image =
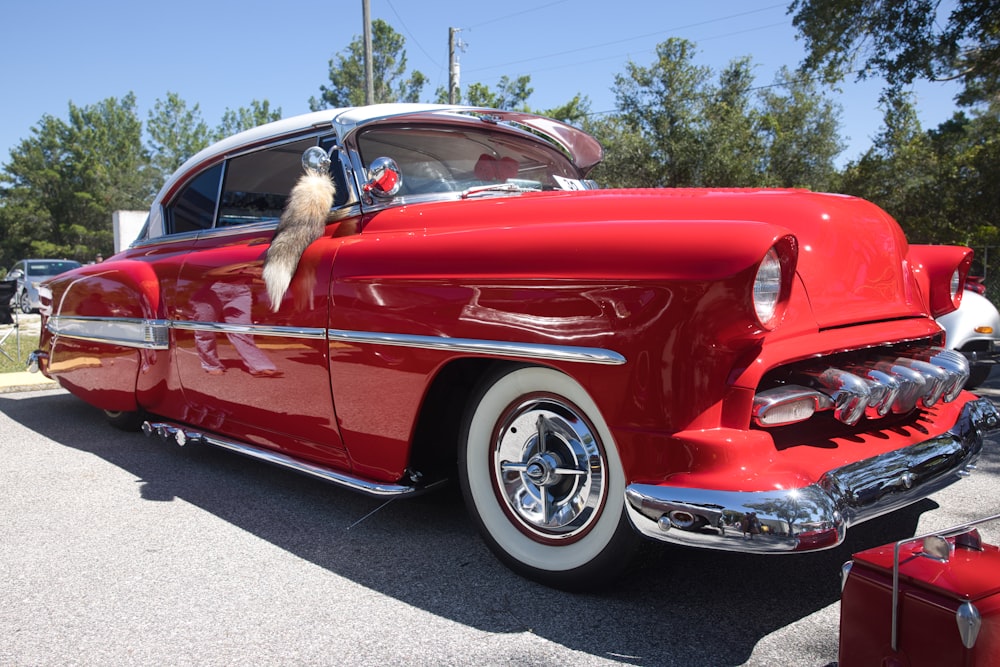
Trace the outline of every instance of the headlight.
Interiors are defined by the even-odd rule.
[[[753,301],[756,315],[761,325],[768,329],[773,329],[777,322],[777,310],[782,292],[782,270],[781,261],[777,251],[772,247],[766,254],[757,271],[753,286]]]

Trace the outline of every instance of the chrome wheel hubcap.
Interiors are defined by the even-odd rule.
[[[599,439],[590,425],[575,407],[554,399],[531,399],[514,407],[500,425],[493,447],[493,465],[495,489],[510,515],[524,532],[537,538],[565,540],[579,537],[586,533],[597,518],[605,497],[607,466]]]

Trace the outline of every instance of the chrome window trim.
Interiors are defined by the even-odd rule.
[[[605,365],[622,365],[626,363],[625,357],[616,352],[602,348],[597,348],[475,339],[449,338],[445,337],[338,330],[331,329],[326,333],[331,341],[411,347],[444,351],[526,358],[553,361],[600,364]]]
[[[167,320],[155,320],[135,318],[112,318],[73,316],[52,316],[47,323],[47,329],[52,335],[94,342],[101,342],[142,349],[164,350],[169,349],[169,337],[168,332],[170,324]]]
[[[189,242],[197,240],[198,236],[206,230],[192,231],[174,234],[166,234],[146,239],[138,239],[131,244],[128,248],[140,249],[175,243]]]

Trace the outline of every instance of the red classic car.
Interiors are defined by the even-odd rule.
[[[966,473],[999,419],[990,403],[962,390],[969,368],[963,356],[947,349],[935,317],[956,309],[972,255],[968,248],[908,245],[897,223],[871,203],[849,197],[790,190],[599,190],[585,175],[603,156],[599,143],[575,127],[526,113],[425,105],[389,105],[317,112],[267,125],[224,140],[188,160],[159,192],[140,238],[123,253],[52,279],[43,290],[44,331],[34,360],[44,373],[124,427],[139,427],[177,442],[216,445],[374,495],[411,495],[457,477],[476,525],[497,556],[521,574],[562,588],[592,585],[621,569],[641,536],[700,547],[761,552],[801,551],[839,545],[848,526],[923,498]]]

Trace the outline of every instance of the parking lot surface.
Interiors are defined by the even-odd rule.
[[[602,594],[576,595],[549,589],[519,578],[497,562],[478,538],[456,490],[387,504],[222,451],[185,449],[107,427],[100,413],[61,390],[0,393],[0,600],[0,665],[239,665],[713,665],[827,665],[837,660],[840,566],[856,551],[1000,512],[1000,445],[987,449],[975,474],[911,508],[851,528],[846,544],[828,551],[786,556],[762,556],[709,552],[649,543],[630,576]],[[981,393],[1000,400],[997,372]],[[1000,542],[999,525],[982,530],[987,542]]]

